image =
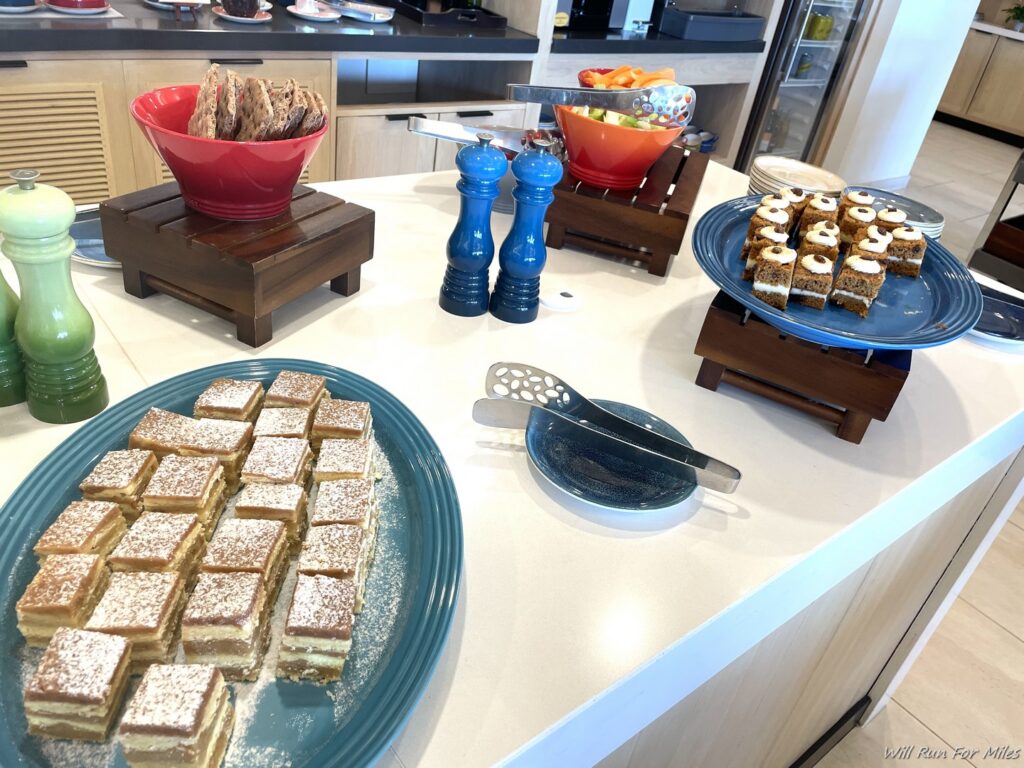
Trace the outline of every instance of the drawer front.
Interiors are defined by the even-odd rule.
[[[967,118],[1019,135],[1024,135],[1024,91],[1020,84],[1020,77],[1024,69],[1024,42],[1000,36],[967,112]]]
[[[336,121],[336,179],[350,179],[433,171],[436,141],[410,133],[407,129],[407,119],[410,114],[421,115],[431,119],[438,119],[438,113],[417,112],[411,113],[349,116],[338,117]]]

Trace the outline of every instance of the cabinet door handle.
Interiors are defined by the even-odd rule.
[[[404,113],[402,114],[389,114],[384,116],[387,121],[393,122],[406,121],[411,117],[417,117],[426,119],[426,115],[422,113]]]
[[[2,60],[0,63],[0,68],[28,68],[28,62],[24,60]]]
[[[488,110],[480,110],[476,111],[458,111],[457,114],[459,118],[492,117],[494,113]]]
[[[242,66],[247,65],[261,65],[265,62],[260,58],[211,58],[209,60],[211,64]]]

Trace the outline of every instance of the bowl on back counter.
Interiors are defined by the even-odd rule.
[[[315,132],[301,137],[269,141],[233,141],[190,136],[186,129],[196,106],[200,85],[181,85],[157,89],[138,96],[131,104],[131,113],[146,137],[174,175],[186,203],[195,210],[217,218],[229,220],[256,220],[276,216],[289,208],[295,184],[319,147],[327,131],[328,120]]]

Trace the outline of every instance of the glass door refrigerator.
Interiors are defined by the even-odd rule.
[[[869,0],[789,0],[781,14],[776,33],[735,166],[739,170],[747,172],[754,157],[761,154],[779,155],[801,160],[807,160],[828,109],[838,77],[846,58],[852,51],[851,44],[862,16],[862,6]]]

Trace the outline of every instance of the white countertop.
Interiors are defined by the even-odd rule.
[[[97,351],[115,402],[152,383],[196,367],[255,356],[312,358],[368,376],[404,400],[432,432],[451,467],[461,500],[466,545],[464,583],[450,639],[429,689],[393,748],[405,765],[580,764],[600,758],[877,553],[1024,442],[1024,355],[1003,354],[965,339],[915,354],[911,376],[887,423],[873,423],[860,446],[840,441],[819,421],[727,387],[716,393],[696,387],[695,339],[715,288],[694,263],[687,244],[665,279],[611,260],[571,251],[550,251],[543,290],[570,289],[583,300],[576,313],[543,312],[532,325],[507,325],[491,317],[458,318],[437,307],[445,245],[458,211],[454,172],[324,184],[322,188],[377,210],[376,257],[363,268],[362,291],[345,299],[322,288],[275,313],[275,339],[256,352],[237,342],[229,324],[162,295],[139,301],[123,293],[119,272],[73,266],[75,284],[97,322]],[[697,447],[740,468],[745,476],[735,496],[699,492],[679,508],[642,515],[581,511],[539,484],[528,464],[520,434],[478,427],[470,417],[488,366],[499,359],[527,361],[560,374],[586,394],[634,403],[674,423]],[[19,405],[0,413],[0,499],[5,499],[27,472],[77,427],[43,425]],[[712,163],[702,189],[698,210],[746,193],[746,177]],[[504,237],[510,217],[495,215],[495,240]]]
[[[998,24],[982,21],[975,21],[971,23],[971,28],[982,32],[999,35],[1024,42],[1024,32],[1017,32],[1010,28]]]

